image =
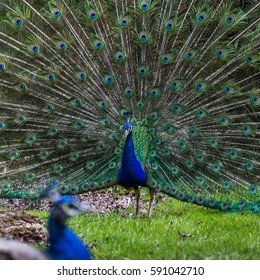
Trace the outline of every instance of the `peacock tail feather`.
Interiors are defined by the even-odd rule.
[[[121,165],[126,142],[123,129],[128,113],[132,113],[130,121],[133,126],[131,135],[136,158],[146,175],[144,186],[183,201],[227,211],[240,211],[249,210],[260,213],[259,164],[259,117],[260,93],[259,89],[260,59],[259,21],[260,5],[259,1],[163,0],[91,0],[83,1],[61,0],[44,1],[28,0],[3,0],[0,4],[0,197],[15,197],[36,200],[45,185],[55,178],[60,178],[59,191],[64,194],[75,194],[107,188],[119,183],[120,171],[129,172]]]

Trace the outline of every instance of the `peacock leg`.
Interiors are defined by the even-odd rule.
[[[150,198],[149,208],[148,217],[150,217],[151,216],[153,205],[155,195],[155,191],[150,189],[149,188]]]
[[[137,189],[133,189],[135,190],[136,200],[136,214],[137,216],[139,211],[139,207],[140,193],[140,189],[138,186]]]

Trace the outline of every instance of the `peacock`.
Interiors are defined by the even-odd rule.
[[[149,217],[153,206],[155,193],[160,192],[181,201],[223,211],[238,212],[250,211],[260,213],[259,178],[259,107],[260,23],[259,19],[260,1],[232,0],[95,0],[78,1],[68,0],[2,0],[0,4],[0,170],[0,198],[21,198],[28,201],[38,200],[44,186],[55,178],[59,178],[59,194],[79,195],[85,192],[102,190],[117,185],[136,192],[136,210],[138,214],[141,187],[148,188],[150,195]]]
[[[49,245],[46,251],[41,251],[31,246],[21,242],[12,240],[0,239],[0,259],[15,260],[45,260],[49,259],[54,260],[91,260],[92,258],[91,254],[88,248],[71,229],[67,227],[66,223],[68,219],[86,211],[94,213],[95,209],[92,205],[81,203],[70,195],[61,196],[57,190],[58,180],[53,180],[44,190],[40,198],[49,197],[54,204],[53,208],[48,219],[48,231],[49,235],[48,240]]]
[[[21,242],[12,240],[4,239],[0,239],[0,260],[48,260],[48,256],[43,252],[31,246]]]

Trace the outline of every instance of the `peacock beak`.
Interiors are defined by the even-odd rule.
[[[96,212],[96,208],[92,205],[91,204],[81,203],[80,208],[81,211],[84,212]]]

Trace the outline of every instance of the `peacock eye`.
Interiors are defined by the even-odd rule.
[[[25,84],[23,82],[20,86],[20,89],[24,90],[25,88]]]
[[[69,210],[70,209],[74,209],[76,207],[71,203],[69,204],[68,205]],[[75,189],[73,188],[70,190],[75,191]]]
[[[33,49],[34,52],[36,52],[40,49],[39,48],[38,46],[34,46]]]
[[[233,19],[232,17],[227,17],[226,20],[228,23],[231,23]]]
[[[169,58],[168,60],[168,57],[164,57],[163,60],[164,62],[168,62]]]
[[[16,20],[16,25],[19,26],[22,24],[22,20],[21,19],[17,19],[19,20]]]

